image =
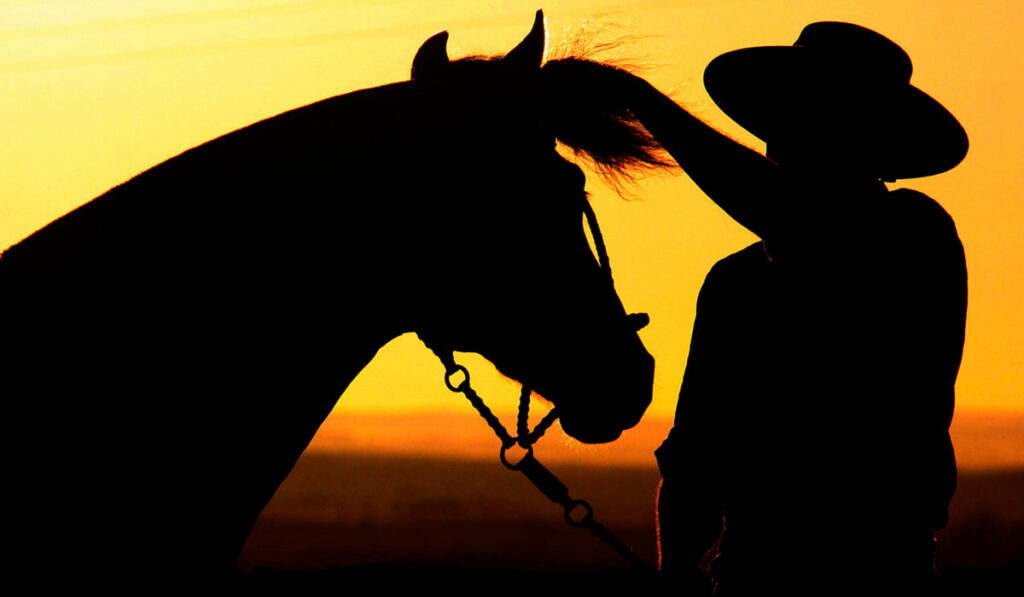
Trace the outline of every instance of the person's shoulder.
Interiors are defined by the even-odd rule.
[[[754,279],[759,279],[759,274],[769,263],[761,241],[759,241],[716,262],[705,277],[698,301],[703,302],[710,300],[720,300],[723,295],[731,295],[748,287]]]
[[[924,193],[909,188],[900,188],[889,192],[889,198],[893,208],[901,217],[928,225],[939,226],[955,230],[955,224],[949,213],[936,201]]]
[[[899,239],[899,247],[909,256],[915,256],[922,262],[943,263],[950,267],[963,268],[965,259],[963,245],[952,217],[939,203],[923,193],[909,189],[897,189],[889,193],[895,218],[896,227],[892,230]]]
[[[708,277],[729,276],[736,273],[743,274],[753,269],[765,266],[768,262],[762,241],[758,241],[720,260],[710,270]]]
[[[889,196],[894,223],[905,244],[936,248],[942,246],[946,247],[950,253],[943,253],[962,259],[963,249],[954,220],[948,212],[936,201],[927,195],[915,190],[903,188],[890,191]]]

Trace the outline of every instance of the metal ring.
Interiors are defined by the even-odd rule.
[[[593,521],[593,509],[589,503],[583,500],[574,500],[565,505],[564,514],[566,521],[570,526],[577,527],[584,527],[590,525]],[[577,507],[581,507],[585,509],[586,513],[582,520],[578,522],[572,518],[571,514]]]
[[[449,390],[453,392],[462,392],[464,387],[468,387],[470,377],[468,371],[464,366],[456,364],[454,368],[446,372],[445,377],[445,383]],[[465,378],[463,382],[458,387],[454,386],[451,380],[454,375],[460,372],[462,372]]]
[[[507,450],[519,444],[517,439],[513,438],[513,441],[507,444],[503,444],[500,450],[499,457],[502,464],[504,466],[509,470],[518,471],[522,460],[533,454],[533,449],[532,445],[525,448],[527,454],[515,464],[510,463],[506,457]]]

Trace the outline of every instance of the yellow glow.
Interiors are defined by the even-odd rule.
[[[164,1],[97,0],[59,3],[0,2],[0,246],[5,247],[131,176],[185,149],[262,118],[336,94],[407,78],[411,59],[420,43],[436,30],[449,29],[451,54],[505,52],[525,34],[538,7],[544,6],[554,45],[594,18],[614,25],[609,34],[636,36],[620,53],[650,67],[644,74],[659,87],[735,137],[758,147],[756,140],[721,115],[703,92],[701,70],[717,54],[744,46],[792,44],[803,26],[815,20],[848,20],[871,27],[901,43],[915,62],[913,82],[944,103],[964,123],[973,144],[965,163],[947,174],[899,183],[928,193],[953,214],[966,248],[971,285],[966,352],[958,384],[958,411],[1024,412],[1024,266],[1024,179],[1019,172],[1024,159],[1023,3],[891,0],[826,3],[815,1],[643,1],[593,2],[581,0],[485,2],[236,0]],[[592,176],[589,183],[626,309],[650,312],[652,322],[641,335],[657,362],[656,393],[648,442],[653,451],[665,418],[672,416],[686,356],[696,294],[710,265],[753,239],[703,196],[685,176],[658,176],[630,191],[638,200],[624,202]],[[453,411],[467,408],[443,388],[440,366],[414,337],[404,337],[387,347],[357,380],[338,407],[339,412]],[[481,382],[480,393],[509,393],[507,383],[495,377]]]

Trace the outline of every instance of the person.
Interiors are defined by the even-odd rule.
[[[964,252],[951,217],[931,198],[910,189],[887,190],[886,182],[937,174],[957,166],[969,147],[964,129],[941,104],[910,84],[911,60],[897,44],[873,31],[850,23],[820,22],[806,26],[793,46],[745,48],[717,57],[703,76],[708,94],[725,113],[766,143],[766,157],[731,140],[682,109],[644,80],[628,75],[623,88],[635,115],[713,202],[762,240],[720,261],[709,271],[701,291],[673,430],[656,454],[663,479],[658,498],[660,561],[665,576],[707,592],[703,566],[718,552],[710,567],[719,595],[861,594],[873,590],[923,593],[936,588],[933,531],[944,527],[957,473],[948,431],[964,337],[967,290]]]

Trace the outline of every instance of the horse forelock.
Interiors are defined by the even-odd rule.
[[[582,162],[617,187],[623,181],[633,180],[651,171],[676,167],[674,163],[628,108],[628,98],[619,92],[626,87],[623,81],[630,74],[626,67],[590,59],[594,52],[593,48],[575,44],[558,57],[547,61],[537,72],[532,87],[535,91],[540,123],[548,130]],[[473,78],[500,74],[502,56],[486,56],[474,55],[453,60],[450,65],[451,79]]]
[[[557,138],[587,164],[616,186],[623,180],[632,180],[650,171],[675,167],[674,163],[629,109],[629,98],[622,91],[629,88],[625,80],[630,74],[624,68],[576,56],[569,56],[548,61],[541,69],[542,89],[545,96],[545,120]]]

